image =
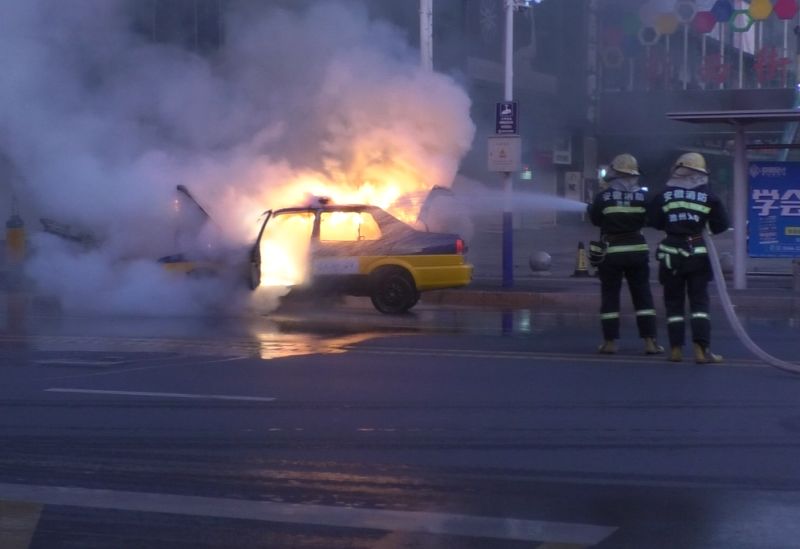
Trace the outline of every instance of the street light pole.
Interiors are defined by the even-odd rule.
[[[504,200],[502,234],[502,287],[509,288],[514,285],[513,234],[513,181],[511,172],[504,172]],[[511,102],[513,98],[513,15],[517,4],[517,0],[505,0],[505,16],[504,85],[504,101]]]
[[[421,65],[425,70],[433,70],[433,0],[420,0],[420,43]]]
[[[748,192],[746,147],[745,130],[741,123],[736,123],[735,128],[733,177],[734,181],[733,219],[734,235],[734,266],[733,275],[734,289],[747,289],[746,269],[747,265],[747,214]]]

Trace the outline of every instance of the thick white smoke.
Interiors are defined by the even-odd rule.
[[[217,226],[200,237],[199,247],[232,250],[227,256],[244,262],[247,245],[256,237],[258,213],[302,198],[303,187],[286,185],[302,176],[346,186],[373,182],[396,170],[431,185],[449,185],[474,136],[467,95],[451,78],[419,69],[418,55],[399,29],[371,19],[358,3],[321,2],[294,13],[258,2],[226,14],[224,47],[205,57],[133,32],[134,0],[4,0],[0,5],[0,67],[0,156],[8,156],[17,177],[16,194],[40,216],[88,229],[98,236],[102,247],[88,252],[64,241],[37,237],[27,271],[42,289],[57,292],[66,306],[112,312],[188,314],[230,300],[230,289],[220,284],[171,278],[154,262],[156,257],[185,250],[174,206],[176,185],[185,184],[210,212]],[[29,230],[39,223],[26,219]]]

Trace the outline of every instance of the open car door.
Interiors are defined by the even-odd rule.
[[[312,238],[315,233],[317,215],[315,210],[306,208],[290,208],[278,210],[271,210],[265,213],[266,217],[250,254],[250,287],[255,290],[259,285],[264,286],[291,287],[304,284],[308,281],[309,259]]]
[[[255,242],[250,251],[249,258],[249,279],[250,289],[254,290],[258,288],[261,282],[261,242],[266,226],[270,219],[272,214],[272,210],[267,210],[262,214],[265,218],[262,224]]]
[[[178,192],[196,206],[202,216],[205,220],[210,219],[210,215],[208,213],[199,203],[188,190],[184,185],[180,184],[176,187]]]

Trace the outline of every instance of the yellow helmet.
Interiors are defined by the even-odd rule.
[[[672,169],[673,173],[678,168],[684,167],[704,174],[709,174],[705,159],[701,154],[693,152],[687,153],[680,156],[675,162]]]
[[[639,176],[638,163],[635,157],[628,153],[624,153],[616,156],[612,161],[610,167],[614,171],[623,174],[634,176]],[[608,175],[613,177],[613,173]]]

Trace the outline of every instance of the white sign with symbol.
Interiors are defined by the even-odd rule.
[[[517,102],[504,102],[496,104],[496,126],[495,133],[499,135],[516,135],[518,126],[517,121]]]
[[[359,261],[357,257],[345,257],[341,258],[321,258],[312,260],[312,275],[337,275],[358,274],[359,270]]]
[[[512,172],[519,171],[521,167],[521,138],[518,136],[489,136],[488,141],[488,170],[494,172]]]

